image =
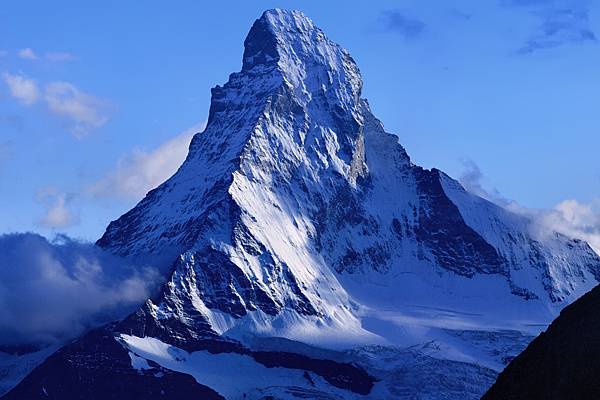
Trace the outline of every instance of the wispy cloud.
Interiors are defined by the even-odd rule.
[[[45,210],[43,215],[39,221],[40,225],[48,228],[57,229],[63,229],[74,225],[79,222],[79,217],[71,208],[73,199],[76,197],[71,194],[62,193],[53,187],[47,187],[39,190],[36,195],[36,200],[44,206]]]
[[[39,58],[38,57],[34,51],[30,48],[24,48],[20,50],[19,50],[17,54],[20,58],[30,60],[36,60]]]
[[[29,48],[24,48],[17,51],[17,56],[22,59],[33,61],[38,61],[61,62],[75,61],[78,58],[76,56],[68,52],[53,51],[47,52],[42,56],[38,55],[33,49]],[[8,56],[8,51],[0,50],[0,57]]]
[[[464,21],[468,21],[472,19],[472,15],[469,13],[462,10],[458,8],[452,8],[447,11],[448,16],[455,19],[455,20]]]
[[[587,1],[577,0],[559,0],[553,1],[531,0],[511,0],[504,3],[511,6],[523,8],[538,20],[529,39],[517,50],[518,54],[530,54],[541,50],[550,49],[565,45],[574,44],[593,43],[597,42],[597,38],[592,28],[589,16],[589,5]]]
[[[50,83],[46,85],[44,98],[50,111],[69,120],[73,123],[69,129],[74,136],[81,138],[91,131],[104,125],[108,119],[109,104],[105,101],[84,92],[79,89],[71,83],[59,81]]]
[[[46,84],[42,93],[36,81],[20,74],[14,74],[4,73],[2,76],[12,97],[26,106],[30,106],[42,100],[49,112],[67,121],[67,128],[76,138],[81,138],[93,130],[102,127],[108,120],[111,107],[109,102],[84,92],[71,83],[62,81],[57,81]]]
[[[84,330],[124,316],[149,297],[162,279],[157,271],[143,266],[134,266],[129,262],[116,257],[91,244],[83,243],[61,236],[51,242],[36,234],[13,234],[0,236],[0,313],[0,344],[36,344],[61,342],[77,336]]]
[[[465,169],[459,180],[466,190],[516,213],[527,216],[532,222],[531,227],[539,234],[545,234],[557,232],[567,236],[586,241],[600,256],[600,198],[588,204],[572,199],[563,201],[550,209],[536,209],[524,207],[516,202],[501,195],[497,189],[487,190],[482,183],[484,176],[477,164],[469,160],[463,162]]]
[[[580,11],[568,9],[562,9],[560,10],[555,10],[541,17],[541,23],[537,33],[518,51],[522,54],[528,54],[539,50],[548,49],[568,44],[593,43],[597,41],[596,35],[592,30],[589,24],[587,13]]]
[[[45,54],[45,59],[52,62],[64,62],[73,61],[77,59],[73,54],[66,52],[49,52]]]
[[[405,14],[398,10],[388,10],[381,13],[379,17],[378,23],[381,29],[387,31],[396,33],[406,39],[415,39],[422,35],[422,34],[426,28],[426,24],[422,21],[414,17]]]
[[[205,122],[194,125],[194,126],[150,151],[135,149],[120,159],[115,168],[99,181],[91,185],[87,191],[94,196],[112,197],[116,196],[127,199],[140,199],[149,191],[168,179],[178,168],[184,160],[187,154],[190,142],[194,134],[204,129]]]
[[[24,105],[31,105],[37,102],[40,96],[40,92],[37,84],[35,80],[23,76],[25,75],[4,73],[2,75],[12,97],[14,98]]]
[[[463,171],[459,178],[459,181],[466,190],[483,198],[490,201],[503,206],[510,205],[511,201],[505,198],[496,188],[491,189],[486,189],[483,184],[484,176],[480,168],[473,160],[467,159],[462,159],[461,161],[463,165]]]

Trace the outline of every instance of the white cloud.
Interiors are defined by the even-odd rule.
[[[30,48],[23,48],[17,52],[18,57],[23,59],[30,60],[37,60],[44,59],[51,62],[66,62],[76,60],[76,58],[73,54],[66,52],[46,52],[43,57],[39,56]],[[9,53],[6,51],[0,51],[0,57],[6,56]]]
[[[25,48],[18,51],[18,56],[23,59],[33,60],[37,60],[39,58],[31,48]]]
[[[146,193],[166,180],[175,172],[185,159],[190,142],[194,134],[204,129],[205,122],[196,125],[148,152],[140,149],[135,149],[129,154],[121,158],[115,168],[102,179],[91,186],[88,191],[92,194],[111,197],[115,195],[124,198],[138,199],[143,197]]]
[[[2,76],[9,89],[11,96],[18,100],[20,102],[25,105],[31,105],[37,102],[40,96],[40,94],[37,83],[34,80],[18,74],[13,75],[5,72]]]
[[[482,183],[484,177],[478,165],[474,161],[467,159],[461,160],[463,167],[463,172],[458,180],[466,190],[489,201],[493,202],[502,206],[507,206],[513,202],[507,199],[496,189],[489,190],[485,188]]]
[[[0,235],[0,316],[0,344],[30,344],[60,342],[75,337],[85,330],[125,316],[151,295],[162,279],[157,271],[143,266],[133,266],[129,262],[114,256],[91,244],[81,243],[61,235],[51,243],[37,234]]]
[[[528,217],[532,222],[532,227],[539,234],[545,234],[557,232],[569,237],[586,241],[596,253],[600,254],[600,198],[589,204],[582,203],[572,199],[563,201],[550,209],[535,209],[524,207],[515,201],[506,198],[496,189],[488,190],[482,186],[483,175],[477,164],[467,159],[463,163],[465,169],[459,180],[465,189],[515,213]]]
[[[44,98],[50,111],[55,114],[71,120],[73,124],[70,128],[71,133],[78,138],[85,136],[90,130],[98,128],[104,125],[108,119],[108,110],[109,106],[107,102],[83,92],[72,84],[67,82],[59,81],[50,83],[46,85]]]
[[[50,112],[69,121],[68,129],[75,137],[80,138],[86,135],[92,130],[103,126],[108,120],[109,111],[111,107],[108,102],[84,92],[71,83],[62,81],[55,81],[45,85],[43,96],[43,101]],[[32,105],[38,102],[42,97],[36,81],[19,74],[2,73],[2,76],[12,97],[25,105]]]
[[[65,228],[73,225],[79,222],[79,218],[70,208],[74,196],[60,192],[55,188],[49,187],[47,188],[40,189],[36,195],[36,200],[45,206],[45,213],[38,222],[43,226],[55,229]]]
[[[587,204],[582,203],[572,199],[563,201],[550,210],[540,213],[538,220],[541,226],[549,230],[555,231],[571,237],[580,239],[585,241],[600,255],[600,200]]]
[[[54,62],[65,62],[77,60],[75,56],[69,53],[65,52],[49,52],[45,54],[45,58],[49,61]]]

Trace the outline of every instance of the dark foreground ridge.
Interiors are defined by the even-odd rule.
[[[482,398],[484,400],[516,399],[539,400],[600,399],[600,285],[574,303],[564,309],[555,321],[527,347],[525,351],[515,358],[499,376],[496,382]]]
[[[149,361],[150,369],[138,370],[133,368],[127,350],[115,340],[113,334],[109,330],[101,329],[89,333],[73,343],[64,347],[51,356],[31,373],[18,385],[2,398],[6,400],[42,399],[59,400],[84,399],[89,400],[103,400],[112,399],[127,400],[141,399],[145,400],[191,398],[211,400],[221,400],[225,398],[207,386],[200,384],[190,375],[169,370]]]
[[[74,399],[99,400],[111,399],[128,400],[145,400],[190,398],[208,400],[220,400],[225,398],[208,386],[200,384],[191,375],[170,370],[162,367],[151,360],[146,360],[151,368],[137,369],[133,368],[131,359],[125,347],[119,342],[118,335],[110,326],[90,332],[72,344],[64,347],[51,356],[5,396],[2,400],[43,399],[70,400]],[[253,351],[241,345],[226,347],[219,341],[205,339],[203,345],[204,350],[214,353],[233,352],[249,356],[259,363],[269,368],[281,368],[303,370],[307,380],[311,379],[307,372],[311,372],[320,376],[337,388],[363,395],[369,394],[376,380],[359,366],[323,359],[317,359],[294,353],[266,351]]]

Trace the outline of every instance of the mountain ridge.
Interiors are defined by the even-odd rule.
[[[440,378],[437,389],[452,398],[478,398],[491,382],[491,377],[558,313],[561,308],[600,281],[600,259],[586,243],[555,234],[536,235],[527,219],[465,191],[459,183],[437,169],[427,170],[413,164],[397,136],[386,132],[361,95],[362,77],[350,54],[325,36],[308,18],[298,11],[268,10],[254,23],[246,40],[241,72],[231,74],[227,83],[213,89],[207,127],[192,139],[188,156],[178,171],[119,219],[112,222],[96,244],[118,255],[151,261],[163,271],[167,280],[160,293],[123,321],[108,327],[100,336],[110,336],[129,353],[132,369],[143,371],[158,367],[190,374],[201,384],[210,371],[194,360],[202,355],[225,365],[233,358],[239,365],[278,366],[288,374],[290,383],[282,384],[275,396],[266,383],[239,383],[245,394],[289,398],[292,383],[306,392],[316,390],[326,399],[364,394],[332,385],[348,376],[332,376],[330,368],[346,369],[326,362],[346,362],[374,380],[367,393],[374,398],[400,397],[401,375],[409,364],[424,371],[437,368],[459,380],[470,374],[467,386],[449,385]],[[266,356],[253,348],[259,338],[286,338],[283,348],[266,347]],[[39,378],[49,368],[46,362],[17,388],[41,386]],[[94,349],[94,341],[67,354],[78,359]],[[337,360],[318,358],[314,354],[336,354]],[[215,380],[213,389],[232,390]],[[389,366],[381,366],[378,359],[389,360]],[[309,378],[296,374],[304,368]]]

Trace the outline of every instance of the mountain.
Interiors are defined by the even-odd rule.
[[[96,244],[118,255],[152,263],[163,271],[167,281],[161,291],[126,319],[88,334],[53,354],[4,398],[159,398],[173,398],[188,389],[209,398],[420,398],[479,398],[499,372],[563,307],[600,282],[600,258],[585,242],[537,229],[534,222],[465,191],[459,183],[437,169],[427,170],[413,164],[396,136],[387,132],[361,96],[362,80],[357,65],[348,52],[330,40],[301,12],[269,9],[254,23],[245,41],[242,70],[229,76],[227,84],[213,88],[207,128],[193,138],[186,160],[176,173],[110,226]]]
[[[564,309],[556,320],[527,347],[525,351],[515,358],[499,376],[497,381],[482,398],[486,400],[501,399],[542,399],[546,400],[591,399],[600,397],[600,338],[600,316],[598,312],[600,305],[600,285]]]

